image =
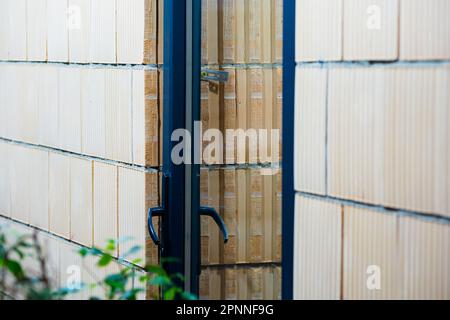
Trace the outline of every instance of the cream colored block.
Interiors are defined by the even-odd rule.
[[[344,60],[380,60],[384,61],[389,60],[396,60],[398,57],[398,44],[399,0],[344,0],[344,4],[343,37],[344,41],[343,46],[343,52]]]
[[[9,19],[8,15],[9,11],[9,6],[11,1],[8,0],[4,1],[0,1],[0,43],[3,45],[0,45],[0,60],[8,60],[8,48],[9,34],[8,36],[9,28]]]
[[[38,98],[38,106],[39,110],[38,117],[38,137],[39,144],[46,146],[55,147],[59,147],[58,118],[58,100],[59,74],[58,67],[49,65],[39,67]]]
[[[262,50],[263,28],[263,19],[262,14],[263,2],[266,2],[266,0],[249,0],[248,3],[248,55],[248,61],[252,63],[257,63],[261,62]]]
[[[332,196],[426,213],[448,215],[449,197],[448,189],[449,179],[448,142],[450,138],[448,126],[450,122],[448,86],[450,82],[450,70],[449,66],[427,67],[422,66],[411,68],[337,68],[330,71],[329,120],[329,176],[328,191]]]
[[[32,237],[36,236],[39,237],[39,232],[23,224],[20,224],[16,222],[9,221],[7,228],[4,233],[6,233],[6,239],[9,244],[17,243],[21,238],[26,239],[27,243],[33,243]],[[24,255],[20,262],[25,274],[31,277],[36,277],[40,275],[41,268],[38,260],[33,257],[34,252],[33,248],[21,248],[21,250]],[[24,300],[23,295],[25,294],[25,290],[18,289],[18,300]],[[15,258],[19,259],[19,255],[15,252],[11,252],[11,258]],[[18,281],[14,281],[13,285],[18,287],[20,285]]]
[[[6,44],[8,48],[8,60],[13,61],[23,61],[27,60],[27,0],[5,0],[9,2],[7,5],[8,9],[8,16],[9,20],[8,29],[8,40]]]
[[[263,189],[263,181],[259,170],[255,169],[250,169],[248,173],[249,177],[249,185],[250,189],[248,192],[248,201],[247,218],[248,228],[246,245],[247,245],[247,260],[254,263],[264,260],[264,226]],[[211,187],[210,193],[213,192],[213,196],[220,198],[220,189],[214,192],[215,191]],[[217,199],[217,203],[221,200]]]
[[[81,153],[81,73],[81,69],[77,68],[71,68],[61,67],[59,70],[59,101],[58,118],[59,148],[77,153]]]
[[[23,92],[21,94],[20,90],[19,83],[23,83],[24,86],[27,87],[26,78],[26,66],[22,65],[15,65],[12,64],[4,66],[4,94],[6,103],[3,110],[4,114],[4,120],[5,130],[5,136],[3,137],[13,140],[20,140],[23,138],[26,127],[20,123],[22,115],[24,112],[26,96]]]
[[[68,0],[68,7],[67,11],[68,23],[69,58],[70,62],[81,63],[86,63],[90,62],[90,35],[91,27],[90,29],[91,17],[91,0]]]
[[[328,70],[321,68],[297,67],[296,72],[295,107],[295,135],[294,150],[295,176],[295,190],[319,194],[326,194],[326,182],[326,151],[327,89],[327,84]]]
[[[397,239],[398,221],[397,216],[361,208],[346,206],[344,210],[343,263],[343,299],[358,300],[365,299],[369,300],[380,299],[401,299],[402,289],[402,272],[401,268],[402,262]]]
[[[341,245],[342,237],[341,233],[342,223],[342,209],[340,204],[304,197],[297,194],[295,208],[294,271],[294,299],[303,300],[317,299],[334,300],[340,299],[341,277]]]
[[[155,70],[134,70],[132,77],[132,97],[133,145],[133,163],[142,166],[157,166],[159,163],[159,128],[160,119],[159,114],[158,85],[158,72]]]
[[[59,270],[60,270],[59,265],[60,243],[64,241],[53,235],[43,232],[39,232],[38,237],[39,244],[40,244],[42,249],[42,253],[46,260],[46,267],[49,278],[51,285],[55,288],[59,286],[60,277]]]
[[[70,158],[64,155],[54,153],[50,153],[49,156],[49,228],[50,232],[59,236],[69,239],[70,237]]]
[[[209,224],[208,230],[209,232],[209,248],[210,264],[219,264],[221,259],[220,252],[223,241],[220,234],[219,228],[214,227],[215,223],[211,218],[208,222]],[[208,195],[208,200],[209,206],[215,208],[217,212],[220,212],[221,191],[220,170],[212,170],[209,172]],[[251,236],[249,231],[249,239],[253,238],[254,239],[260,240],[258,226],[255,226],[255,230]],[[262,248],[262,240],[257,244],[261,244]],[[259,197],[259,194],[255,195],[255,197]],[[255,256],[260,253],[259,251]]]
[[[8,96],[7,90],[5,90],[8,86],[8,82],[11,80],[7,78],[6,70],[8,70],[7,65],[0,65],[0,113],[3,117],[0,117],[0,137],[6,137],[8,128],[7,127],[7,119],[9,111],[8,110],[8,100],[7,96]],[[0,9],[2,8],[2,4],[0,2]],[[0,60],[1,58],[1,51],[0,53]],[[0,37],[2,32],[0,31]],[[1,23],[0,26],[1,29]],[[1,37],[0,40],[1,42]]]
[[[434,186],[434,205],[435,211],[450,217],[450,138],[450,90],[447,89],[450,87],[450,65],[445,68],[439,68],[436,71],[436,84],[437,89],[436,96],[436,110],[435,119],[436,123],[434,125],[435,133]]]
[[[262,131],[259,131],[259,144],[258,148],[259,154],[259,161],[262,163],[269,163],[273,162],[275,163],[279,161],[280,151],[278,148],[281,137],[281,133],[275,134],[277,115],[275,104],[276,86],[275,88],[276,79],[273,69],[263,69],[263,112]]]
[[[89,46],[90,50],[90,62],[99,63],[116,63],[116,2],[108,0],[91,0],[91,13]]]
[[[27,33],[27,61],[47,61],[47,0],[27,0],[27,15],[26,19]]]
[[[163,31],[164,27],[163,25],[164,15],[163,11],[164,3],[160,1],[156,0],[145,0],[144,4],[145,16],[144,46],[144,64],[151,64],[162,63],[162,51],[163,45],[159,44],[159,39],[163,39]]]
[[[449,149],[450,143],[450,95],[448,89],[450,85],[450,67],[404,69],[400,70],[397,77],[396,106],[395,123],[391,129],[394,137],[391,157],[393,165],[388,166],[393,169],[387,172],[386,177],[393,177],[394,190],[386,194],[393,195],[387,203],[395,202],[396,207],[428,213],[434,213],[449,216],[450,208],[450,157]]]
[[[29,195],[30,199],[30,211],[29,224],[44,230],[49,230],[49,154],[47,151],[36,149],[30,149],[29,152],[30,156],[29,161],[32,162],[32,168],[30,169],[29,184],[30,191]]]
[[[0,136],[6,138],[12,138],[11,130],[13,126],[11,122],[11,118],[13,117],[13,113],[16,106],[14,105],[13,98],[15,94],[16,88],[15,84],[17,76],[13,69],[12,65],[2,64],[0,67],[0,114],[2,115],[0,118]]]
[[[47,57],[48,61],[69,62],[68,26],[68,21],[67,17],[68,9],[68,0],[47,0]]]
[[[342,0],[300,0],[296,2],[296,61],[316,61],[329,60],[334,61],[342,59],[342,26],[343,4]]]
[[[146,128],[147,124],[146,113],[148,111],[146,108],[147,95],[146,84],[146,75],[147,71],[141,70],[134,70],[132,76],[132,140],[133,138],[132,153],[133,163],[140,165],[146,165],[146,141],[151,139],[146,136]]]
[[[94,217],[93,221],[94,225],[94,246],[101,248],[104,248],[108,240],[116,240],[118,236],[118,228],[117,224],[118,216],[118,171],[117,167],[109,164],[98,162],[94,162],[94,194],[93,198],[94,204]]]
[[[273,0],[261,0],[261,20],[262,18],[261,27],[262,40],[261,42],[261,56],[260,63],[270,63],[274,61],[275,51],[275,33],[275,4]]]
[[[247,47],[246,34],[247,29],[246,26],[246,3],[243,1],[235,1],[236,11],[236,30],[240,30],[240,32],[235,31],[236,41],[236,57],[235,59],[236,63],[243,63],[247,62],[248,51]]]
[[[116,0],[117,8],[117,59],[118,63],[137,64],[142,64],[144,61],[144,35],[146,19],[145,18],[145,0]]]
[[[11,120],[14,125],[16,133],[13,137],[13,139],[35,144],[38,142],[38,128],[37,124],[38,116],[38,87],[36,84],[39,78],[39,66],[24,66],[18,66],[15,71],[17,72],[19,82],[15,83],[17,87],[16,93],[18,94],[17,98],[18,104],[15,108],[15,117]]]
[[[236,143],[234,140],[234,135],[232,142],[228,142],[229,137],[226,133],[230,132],[226,130],[237,130],[236,123],[237,125],[237,105],[236,82],[236,70],[231,68],[226,70],[229,74],[229,78],[228,82],[224,85],[223,104],[223,128],[221,131],[225,133],[224,140],[224,162],[227,164],[231,164],[236,163],[237,159],[237,153],[236,155],[237,147]]]
[[[253,300],[263,300],[264,287],[263,270],[262,268],[253,268],[246,270],[247,274],[248,297],[248,299]]]
[[[128,163],[132,163],[132,70],[118,69],[106,69],[106,75],[105,94],[106,112],[105,110],[106,122],[105,128],[106,132],[106,158],[116,160]]]
[[[249,83],[247,84],[249,89],[248,104],[248,114],[247,123],[251,129],[255,129],[257,133],[258,130],[263,128],[263,118],[264,120],[263,107],[264,88],[263,71],[259,68],[253,68],[248,70],[248,78]],[[254,164],[258,162],[258,141],[256,137],[254,137],[248,141],[249,148],[248,157],[248,162]],[[217,120],[216,118],[217,123],[220,123],[220,114],[219,110],[216,110]],[[217,102],[217,109],[219,109],[219,102]],[[220,128],[220,124],[217,124],[216,128]]]
[[[275,14],[275,54],[274,58],[276,62],[282,62],[283,58],[283,25],[284,5],[283,0],[275,0],[275,10],[274,8]]]
[[[146,225],[146,183],[147,173],[125,168],[118,168],[118,179],[119,183],[118,200],[119,206],[118,211],[119,239],[131,238],[128,241],[119,243],[119,257],[131,262],[136,259],[140,259],[139,265],[145,265],[145,237],[147,230]],[[140,246],[140,250],[132,255],[126,253],[135,246]]]
[[[99,268],[96,264],[99,259],[97,256],[88,256],[83,259],[82,264],[83,268],[81,274],[82,282],[86,287],[82,292],[82,300],[88,300],[96,297],[104,300],[104,289],[98,285],[98,282],[104,280],[105,271],[103,268]]]
[[[275,280],[275,278],[274,269],[270,268],[263,268],[262,270],[263,282],[263,299],[266,300],[272,300],[276,299],[275,296],[275,292],[274,290],[276,285]]]
[[[212,64],[218,63],[219,55],[219,43],[218,39],[219,35],[218,24],[218,0],[204,0],[204,11],[202,13],[205,21],[204,26],[204,32],[206,32],[203,36],[206,42],[206,56],[201,57],[204,59],[207,59],[207,63]]]
[[[237,259],[237,250],[238,246],[237,235],[237,197],[236,172],[236,168],[227,168],[223,170],[223,187],[222,191],[223,197],[223,219],[228,229],[229,239],[227,243],[223,249],[223,261],[228,264],[232,263],[236,263]]]
[[[158,12],[157,18],[158,17],[157,23],[155,23],[155,30],[149,34],[153,35],[150,38],[154,37],[154,39],[163,39],[164,33],[164,3],[158,0],[157,9],[154,10]],[[155,49],[156,54],[156,58],[155,61],[159,64],[163,64],[164,62],[164,46],[162,45],[157,45]]]
[[[417,0],[401,0],[400,9],[400,60],[427,60],[450,59],[450,19],[448,19],[450,12],[450,2],[446,0],[431,0],[427,1]]]
[[[248,235],[247,220],[247,200],[249,191],[247,177],[245,170],[236,170],[236,185],[237,189],[236,191],[237,195],[236,199],[237,217],[237,262],[241,262],[243,263],[248,262],[247,255],[247,239]]]
[[[13,153],[12,146],[0,140],[0,215],[8,217],[12,216],[11,215],[11,183],[10,176],[12,168],[12,164],[11,160]]]
[[[81,115],[82,137],[82,153],[85,154],[102,158],[106,158],[106,138],[105,125],[106,121],[105,114],[106,110],[105,83],[105,69],[101,68],[88,68],[81,71]]]
[[[389,185],[384,174],[389,168],[388,163],[389,157],[386,151],[390,149],[389,140],[392,136],[387,135],[391,112],[394,108],[395,76],[395,70],[387,68],[337,68],[330,70],[329,80],[328,117],[329,121],[328,142],[328,193],[333,196],[359,201],[379,204],[383,202],[389,190],[384,187]]]
[[[275,223],[273,205],[275,201],[274,180],[271,175],[261,175],[262,183],[263,198],[262,200],[263,216],[262,218],[263,222],[263,239],[264,243],[263,248],[263,261],[269,262],[274,260],[274,242],[276,242],[276,233],[274,232],[275,228]]]
[[[31,153],[30,149],[20,146],[14,145],[12,150],[11,161],[10,181],[11,185],[11,217],[14,219],[24,223],[29,223],[31,209],[31,201],[30,197],[32,190],[30,185],[31,173],[32,168],[29,164]]]
[[[83,261],[82,257],[78,253],[79,248],[78,246],[64,241],[60,241],[59,246],[59,256],[58,254],[59,262],[58,266],[59,276],[59,287],[67,289],[70,293],[67,295],[66,300],[78,300],[82,299],[83,294],[81,291],[82,287]]]
[[[70,223],[70,239],[73,241],[88,247],[93,246],[93,165],[92,161],[73,157],[70,160],[70,199],[71,203],[70,216],[71,225]]]
[[[404,277],[404,285],[403,298],[411,300],[425,299],[432,300],[446,300],[450,299],[450,226],[446,223],[442,224],[437,221],[430,221],[422,220],[410,217],[403,217],[400,221],[400,246],[404,262],[403,266]]]
[[[235,62],[236,54],[237,54],[236,45],[237,32],[236,31],[237,26],[236,11],[237,6],[235,0],[225,0],[222,5],[223,19],[222,25],[223,31],[223,50],[221,60],[222,63],[231,63]]]

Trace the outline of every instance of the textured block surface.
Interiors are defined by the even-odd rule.
[[[340,204],[309,198],[297,195],[296,200],[295,224],[296,228],[294,243],[294,298],[301,300],[319,299],[332,300],[340,299],[341,267],[341,248],[342,208]]]

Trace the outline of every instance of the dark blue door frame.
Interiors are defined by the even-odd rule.
[[[283,138],[282,183],[282,255],[282,299],[293,299],[293,271],[294,263],[293,259],[294,253],[294,222],[295,202],[294,179],[294,135],[295,81],[295,21],[296,1],[292,0],[284,0],[283,7],[283,109],[282,113],[283,117]]]
[[[199,141],[193,140],[193,145],[187,144],[188,136],[183,137],[185,145],[183,157],[186,161],[180,164],[175,164],[172,158],[172,151],[176,145],[183,141],[172,141],[172,133],[179,129],[184,129],[194,136],[194,123],[200,120],[201,31],[201,0],[188,0],[182,1],[164,0],[164,54],[163,77],[164,81],[163,98],[163,133],[162,140],[163,148],[161,208],[149,208],[148,222],[150,235],[154,242],[159,246],[162,264],[169,274],[181,274],[186,281],[178,283],[187,291],[198,295],[199,288],[200,264],[200,214],[206,214],[218,218],[218,214],[209,208],[200,208],[200,169],[194,154],[196,144],[201,145]],[[157,235],[153,223],[153,216],[161,216],[160,240]],[[189,160],[188,154],[192,155]]]
[[[186,98],[188,107],[186,119],[186,127],[191,134],[193,145],[193,149],[191,153],[191,164],[186,167],[186,190],[189,196],[186,202],[186,208],[188,212],[188,228],[191,227],[187,234],[190,238],[186,248],[186,252],[189,256],[187,263],[187,268],[190,274],[187,278],[189,282],[188,286],[189,292],[199,295],[199,279],[201,271],[200,213],[200,165],[196,163],[195,146],[197,143],[200,148],[201,143],[194,134],[195,128],[195,122],[201,120],[200,108],[201,90],[200,84],[201,80],[201,30],[202,0],[185,0],[188,4],[188,20],[186,34],[188,51],[186,55],[188,91]]]
[[[186,84],[186,40],[185,36],[186,26],[186,1],[164,0],[164,54],[163,77],[163,134],[162,141],[163,145],[162,190],[162,206],[164,210],[162,217],[161,230],[161,242],[160,251],[163,265],[170,274],[185,274],[185,192],[184,188],[185,176],[185,165],[174,165],[171,158],[172,150],[177,143],[171,141],[172,134],[176,129],[185,128],[185,106]],[[166,263],[169,258],[176,263]]]

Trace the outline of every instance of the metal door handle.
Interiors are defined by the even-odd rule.
[[[159,207],[160,208],[149,208],[148,213],[148,230],[151,238],[155,244],[159,246],[160,244],[160,240],[158,236],[154,227],[153,221],[153,217],[160,217],[164,215],[164,209]]]
[[[168,204],[168,198],[167,200],[168,191],[169,179],[167,174],[164,174],[162,180],[162,199],[163,199],[161,207],[151,208],[148,209],[148,222],[147,220],[148,225],[148,229],[150,236],[152,240],[157,246],[161,246],[161,242],[157,234],[153,224],[153,217],[160,217],[164,216],[166,211],[165,209]]]
[[[222,233],[224,238],[224,243],[227,243],[229,238],[228,235],[228,231],[226,226],[223,220],[215,209],[211,207],[200,207],[200,215],[203,216],[208,216],[212,218],[218,226]]]

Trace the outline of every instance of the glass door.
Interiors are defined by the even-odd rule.
[[[183,274],[185,289],[204,299],[277,299],[281,297],[281,167],[282,43],[281,20],[282,0],[190,0],[186,1],[166,0],[164,4],[164,28],[163,161],[162,206],[149,210],[149,223],[153,215],[161,215],[160,242],[153,227],[149,227],[150,234],[160,245],[162,260],[178,261],[167,265],[170,271]]]
[[[228,240],[225,244],[223,235],[210,217],[200,216],[201,268],[199,294],[201,299],[279,299],[281,294],[281,165],[282,49],[282,0],[201,0],[201,54],[200,123],[196,126],[201,128],[200,173],[200,206],[215,208],[228,228]]]

